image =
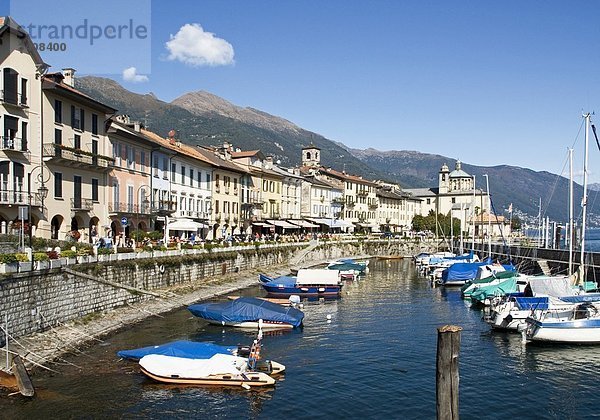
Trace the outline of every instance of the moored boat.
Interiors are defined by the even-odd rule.
[[[304,313],[296,308],[283,306],[257,298],[247,297],[241,297],[232,301],[206,303],[190,305],[187,309],[194,315],[204,319],[213,324],[245,328],[259,328],[259,320],[262,320],[262,329],[280,329],[300,327],[303,321]]]
[[[248,371],[248,364],[246,359],[230,355],[217,354],[209,359],[190,359],[161,355],[151,354],[143,357],[139,362],[142,372],[149,377],[159,382],[175,384],[206,385],[231,386],[246,386],[253,387],[275,385],[275,379],[263,372]]]
[[[343,285],[339,271],[335,270],[321,269],[300,269],[297,276],[283,276],[272,278],[263,274],[259,274],[259,281],[270,297],[288,297],[291,295],[297,295],[301,297],[332,297],[339,296]]]

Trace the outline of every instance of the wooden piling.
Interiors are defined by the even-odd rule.
[[[460,332],[463,329],[459,326],[448,325],[438,328],[437,356],[436,373],[436,411],[438,420],[455,420],[459,419],[459,365],[460,337]]]
[[[23,396],[32,397],[34,396],[35,392],[33,385],[31,381],[28,373],[19,355],[15,355],[13,358],[13,363],[14,367],[13,371],[16,378],[19,390]]]

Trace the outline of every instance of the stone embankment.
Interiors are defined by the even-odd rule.
[[[6,275],[0,279],[0,310],[2,331],[0,345],[4,346],[5,314],[8,318],[9,348],[11,352],[19,353],[30,366],[48,365],[62,354],[74,351],[83,343],[97,340],[104,335],[151,316],[156,316],[195,302],[230,293],[256,283],[258,271],[276,275],[288,273],[290,268],[314,265],[328,260],[351,256],[411,255],[431,248],[432,244],[405,240],[348,240],[316,243],[291,243],[267,247],[250,246],[233,251],[227,248],[191,255],[138,259],[78,265],[25,273]]]

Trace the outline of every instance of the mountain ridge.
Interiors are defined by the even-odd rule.
[[[413,150],[380,151],[372,147],[365,149],[356,149],[300,127],[288,120],[251,107],[238,106],[214,94],[201,90],[184,94],[170,102],[162,101],[152,93],[140,94],[129,91],[112,79],[88,76],[76,79],[76,87],[85,93],[144,123],[146,127],[164,137],[173,128],[182,142],[194,145],[216,145],[226,141],[245,150],[257,149],[279,161],[285,166],[299,165],[303,147],[313,144],[321,149],[321,163],[327,167],[331,167],[374,180],[381,179],[398,183],[405,188],[426,188],[437,187],[439,170],[444,163],[452,169],[456,160],[441,155],[424,153]],[[567,209],[564,203],[568,188],[568,180],[546,171],[537,172],[530,169],[507,165],[488,167],[473,165],[462,162],[462,169],[475,176],[478,188],[485,188],[483,174],[488,173],[493,201],[499,214],[511,204],[522,213],[537,217],[539,197],[551,197],[543,205],[543,214],[555,220],[565,221]],[[591,201],[592,212],[599,213],[600,202]],[[581,188],[576,186],[576,201],[582,196]]]

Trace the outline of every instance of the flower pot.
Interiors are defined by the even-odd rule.
[[[18,263],[16,262],[14,263],[7,263],[9,264],[4,263],[0,264],[0,273],[12,273],[17,272],[18,268]]]

